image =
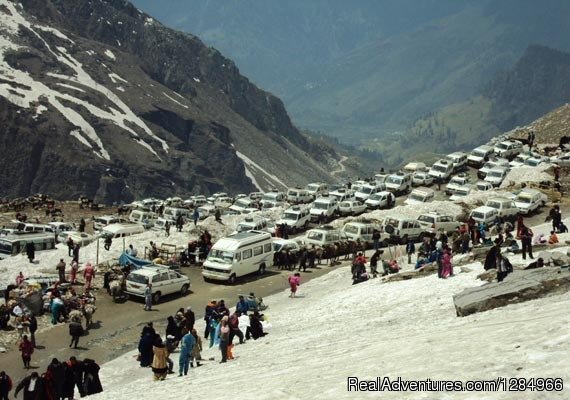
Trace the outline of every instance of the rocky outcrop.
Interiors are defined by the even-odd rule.
[[[570,270],[566,268],[546,267],[541,269],[525,270],[516,270],[505,278],[503,282],[490,283],[479,287],[467,289],[453,297],[457,316],[464,316],[497,308],[534,299],[570,291]]]
[[[136,197],[180,195],[225,191],[235,193],[257,190],[255,185],[284,187],[331,179],[329,161],[337,156],[315,157],[316,146],[293,126],[280,100],[258,88],[241,75],[235,64],[193,36],[170,30],[124,0],[84,0],[0,0],[0,38],[5,45],[0,46],[0,143],[7,149],[0,161],[4,173],[0,178],[0,192],[9,197],[23,196],[36,192],[48,193],[57,198],[70,200],[82,194],[101,202],[129,201]],[[268,178],[254,182],[245,158],[255,161],[256,171]]]

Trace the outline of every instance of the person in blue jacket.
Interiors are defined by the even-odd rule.
[[[183,331],[184,335],[181,340],[181,344],[179,358],[179,376],[187,375],[189,367],[191,354],[196,343],[195,338],[185,327]]]
[[[239,299],[236,305],[236,311],[243,315],[247,315],[247,313],[249,309],[249,305],[247,301],[245,300],[244,296],[240,295],[239,294]]]

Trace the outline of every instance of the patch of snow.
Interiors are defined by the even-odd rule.
[[[84,93],[85,93],[85,90],[82,89],[75,86],[63,83],[58,82],[57,85],[63,87],[64,87],[77,91]]]
[[[111,80],[113,83],[117,83],[119,81],[128,84],[129,82],[117,74],[113,73],[109,73],[108,75]]]
[[[125,89],[121,86],[119,86],[115,88],[117,90],[121,92],[125,92]]]
[[[87,139],[84,138],[79,130],[74,130],[70,132],[70,135],[74,137],[84,145],[90,148],[92,148],[92,146]]]
[[[163,92],[164,96],[171,100],[173,102],[177,104],[186,109],[190,108],[189,107],[181,103],[167,94],[168,93]]]
[[[42,31],[51,33],[55,36],[59,38],[67,41],[73,44],[75,44],[76,43],[67,36],[60,31],[54,28],[46,26],[40,25],[33,25],[34,28]]]
[[[87,53],[87,54],[91,56],[94,56],[96,54],[93,50],[89,50],[85,52]]]
[[[268,172],[248,157],[242,153],[236,150],[236,154],[238,158],[239,158],[243,161],[245,166],[249,167],[249,172],[252,173],[252,169],[260,172],[267,178],[278,185],[282,186],[284,188],[288,188],[288,186],[276,176]]]
[[[177,92],[174,91],[173,93],[177,96],[184,100],[188,100],[186,98]]]
[[[355,393],[347,390],[347,378],[374,379],[379,376],[392,379],[472,380],[483,379],[493,380],[497,377],[560,377],[566,382],[570,377],[568,367],[570,314],[566,312],[570,293],[511,305],[461,318],[456,316],[452,296],[466,289],[483,285],[475,276],[483,270],[480,262],[465,265],[473,271],[442,280],[433,275],[425,278],[389,283],[377,279],[351,286],[349,267],[340,268],[300,286],[298,299],[289,299],[287,290],[263,299],[271,307],[265,312],[270,322],[269,335],[243,346],[236,345],[232,352],[238,357],[222,366],[215,362],[207,362],[203,367],[190,369],[190,376],[179,378],[169,375],[164,382],[153,382],[152,373],[148,368],[139,368],[134,351],[103,365],[100,374],[105,391],[92,398],[100,400],[123,398],[143,398],[178,399],[191,385],[193,398],[225,398],[239,388],[239,398],[281,399],[320,398],[350,399],[363,398],[416,399],[505,399],[522,398],[507,391],[476,393],[429,392]],[[210,347],[204,342],[203,359],[220,358],[218,346]],[[561,392],[549,392],[544,398],[568,398],[568,388]],[[252,372],[263,375],[262,386],[252,384]],[[203,332],[204,322],[200,319],[195,324],[198,332]],[[170,356],[177,370],[179,352]],[[220,373],[232,379],[218,379]],[[288,287],[284,277],[283,288]]]
[[[122,45],[120,41],[118,40],[116,40],[117,43],[120,48]]]
[[[43,112],[48,110],[48,108],[43,105],[39,105],[36,109],[36,114],[34,115],[41,115]]]
[[[150,26],[154,24],[154,19],[150,17],[147,17],[145,20],[144,25],[146,26]]]
[[[104,54],[109,58],[114,61],[116,60],[116,58],[113,52],[108,49],[106,50],[105,50]]]
[[[199,78],[193,77],[193,80],[196,82],[200,83],[201,82]]]

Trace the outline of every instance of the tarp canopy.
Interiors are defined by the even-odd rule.
[[[119,264],[123,267],[129,263],[133,265],[136,269],[140,268],[146,265],[152,264],[152,261],[150,260],[141,259],[133,257],[128,254],[124,252],[123,252],[119,258]]]

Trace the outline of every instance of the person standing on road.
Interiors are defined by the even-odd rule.
[[[36,400],[44,398],[43,393],[44,387],[43,389],[42,380],[37,372],[32,372],[30,376],[25,377],[17,386],[14,394],[15,398],[22,389],[24,393],[23,400]]]
[[[195,227],[196,227],[197,223],[199,219],[199,212],[197,207],[196,207],[193,212],[192,216]]]
[[[73,257],[72,261],[74,261],[77,263],[79,263],[79,255],[80,247],[81,247],[79,243],[76,243],[74,246],[73,253]]]
[[[533,233],[531,229],[525,226],[523,226],[521,232],[522,254],[522,256],[523,260],[526,260],[526,257],[527,251],[531,260],[534,258],[532,252],[532,243]]]
[[[71,284],[76,284],[76,278],[79,267],[77,261],[73,261],[71,265],[71,275],[70,273]]]
[[[112,239],[111,235],[107,235],[105,238],[104,243],[104,247],[106,251],[109,251],[112,244]]]
[[[63,259],[60,259],[59,263],[56,266],[56,270],[58,274],[58,278],[60,283],[64,283],[66,282],[65,275],[65,267],[66,265]]]
[[[73,238],[72,240],[71,236],[68,236],[66,243],[68,248],[68,255],[69,257],[73,257],[74,243]]]
[[[169,221],[166,221],[164,228],[165,229],[165,233],[166,237],[169,237],[170,235],[170,225]]]
[[[1,371],[0,374],[0,400],[8,400],[8,395],[9,393],[12,389],[13,384],[11,378],[4,372],[6,371]]]
[[[147,311],[151,311],[152,307],[152,284],[150,283],[148,283],[146,288],[145,289],[144,293],[145,299],[145,303],[144,310]]]
[[[28,329],[30,333],[30,340],[34,349],[36,346],[35,337],[35,333],[38,329],[37,320],[34,314],[31,314],[28,318]]]
[[[73,319],[69,324],[69,334],[72,338],[69,346],[71,349],[72,345],[74,349],[77,349],[79,338],[79,337],[83,335],[84,332],[82,327],[81,322],[76,319]]]
[[[416,249],[415,248],[415,244],[412,240],[408,240],[406,246],[406,252],[408,256],[408,264],[410,264],[412,263],[411,258],[413,254],[415,254]]]
[[[372,234],[373,246],[374,251],[377,251],[379,248],[379,243],[381,235],[380,234],[379,230],[375,229],[374,229]]]
[[[31,356],[34,350],[33,346],[27,335],[24,335],[20,344],[19,345],[19,350],[21,353],[21,355],[24,365],[25,368],[28,369],[30,368]]]

